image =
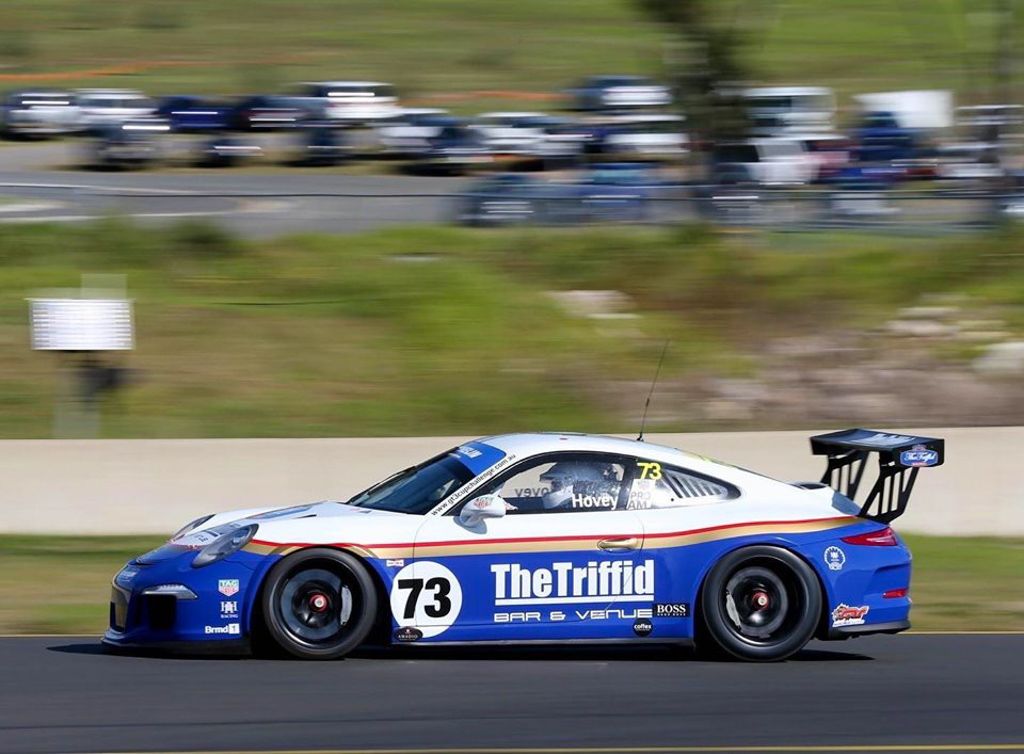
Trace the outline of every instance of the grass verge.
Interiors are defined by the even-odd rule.
[[[490,231],[445,227],[410,228],[339,237],[309,235],[259,242],[239,240],[214,226],[194,222],[158,231],[111,220],[83,226],[0,226],[0,339],[7,367],[0,372],[0,438],[51,437],[51,410],[60,389],[58,358],[29,350],[28,298],[52,288],[78,288],[83,273],[124,274],[135,307],[136,349],[115,363],[131,368],[128,384],[104,399],[102,437],[277,437],[472,434],[542,428],[602,432],[631,431],[664,340],[672,341],[662,377],[666,382],[753,375],[759,354],[772,339],[879,327],[899,309],[937,295],[966,296],[973,307],[1004,320],[1012,335],[1024,330],[1024,251],[1016,234],[918,240],[849,235],[720,234],[702,227],[533,229]],[[554,300],[552,291],[620,291],[615,309],[594,315]],[[677,432],[681,420],[652,416],[651,428]],[[695,426],[688,418],[687,430],[756,427],[748,422]]]
[[[128,559],[161,543],[160,537],[44,537],[0,535],[0,634],[39,633],[100,634],[106,627],[110,578]],[[913,607],[912,618],[916,630],[1024,630],[1024,540],[984,538],[951,538],[909,535],[906,539],[914,554]]]

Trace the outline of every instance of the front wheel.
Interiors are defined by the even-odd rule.
[[[740,659],[755,661],[774,661],[783,659],[800,650],[814,635],[821,611],[822,597],[818,579],[809,565],[790,551],[772,546],[756,546],[741,549],[727,555],[715,565],[705,581],[700,602],[707,637],[719,648]]]
[[[375,622],[378,606],[377,592],[373,581],[364,565],[351,554],[327,548],[312,548],[286,557],[274,566],[268,575],[262,595],[261,606],[267,632],[272,640],[289,654],[306,659],[336,659],[348,654],[365,640]]]

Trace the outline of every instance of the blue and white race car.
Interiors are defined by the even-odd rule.
[[[265,645],[305,658],[340,658],[365,643],[463,644],[498,642],[618,641],[688,643],[748,660],[776,660],[792,655],[812,639],[841,639],[866,633],[895,633],[909,628],[911,554],[887,524],[904,511],[919,468],[942,464],[945,443],[940,439],[858,429],[812,437],[812,453],[828,457],[822,482],[789,484],[711,459],[644,442],[576,434],[513,434],[472,441],[394,475],[345,502],[323,502],[280,509],[243,510],[206,516],[187,525],[164,545],[131,561],[114,577],[106,644],[116,646],[214,648]],[[853,502],[872,453],[878,453],[878,478],[861,504]]]

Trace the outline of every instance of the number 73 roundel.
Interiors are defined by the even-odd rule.
[[[390,596],[391,612],[399,627],[417,627],[425,638],[439,635],[455,623],[462,608],[462,589],[455,575],[441,563],[423,561],[406,565],[395,575]]]

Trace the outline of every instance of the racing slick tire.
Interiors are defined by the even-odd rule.
[[[378,597],[374,581],[361,561],[351,554],[328,548],[312,548],[300,551],[283,559],[273,567],[267,577],[261,598],[260,606],[266,632],[271,640],[288,654],[304,659],[337,659],[348,654],[366,639],[377,619]]]
[[[704,583],[700,600],[705,642],[709,638],[717,648],[734,657],[749,661],[776,661],[784,659],[803,648],[815,633],[822,610],[822,592],[817,576],[807,563],[787,549],[771,546],[753,546],[739,549],[724,556],[712,569]]]

